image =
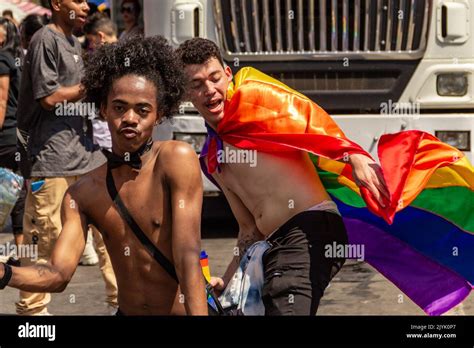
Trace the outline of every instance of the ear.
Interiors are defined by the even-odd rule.
[[[231,68],[228,66],[226,66],[224,70],[229,82],[232,82],[233,76],[233,74]]]
[[[106,36],[102,31],[98,31],[97,34],[99,37],[101,45],[102,44],[106,43]]]
[[[162,116],[160,112],[158,112],[157,111],[156,116],[157,117],[154,123],[154,126],[156,126],[160,124],[162,119]]]
[[[51,2],[51,6],[53,11],[59,12],[61,7],[61,0],[52,0]]]

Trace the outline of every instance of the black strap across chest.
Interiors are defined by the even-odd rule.
[[[106,181],[108,193],[115,204],[121,216],[131,229],[138,239],[151,255],[162,267],[169,275],[179,283],[179,282],[174,265],[172,264],[146,235],[133,218],[121,199],[115,185],[110,166],[108,164],[107,169],[107,174]]]

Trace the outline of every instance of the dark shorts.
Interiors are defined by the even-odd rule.
[[[265,307],[265,315],[315,315],[324,292],[330,281],[341,268],[345,261],[345,258],[331,258],[325,256],[325,246],[335,243],[344,245],[348,243],[348,238],[342,218],[338,215],[330,212],[320,211],[305,211],[294,216],[276,231],[268,240],[270,247],[263,255],[264,275],[264,282],[262,299]]]

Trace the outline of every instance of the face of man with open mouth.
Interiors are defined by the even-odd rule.
[[[227,89],[232,79],[232,70],[228,67],[224,68],[216,58],[212,58],[204,64],[197,64],[187,65],[185,69],[188,77],[187,88],[188,97],[209,125],[215,129],[224,116],[224,106],[226,98]]]
[[[101,112],[103,116],[108,122],[111,133],[114,152],[119,155],[137,151],[152,135],[154,125],[158,119],[157,100],[157,91],[155,85],[144,77],[135,75],[126,75],[115,80],[107,98],[107,103],[102,105]]]

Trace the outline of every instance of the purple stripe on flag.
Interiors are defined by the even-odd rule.
[[[350,218],[344,218],[345,223],[351,244],[363,244],[365,249],[365,260],[393,283],[429,315],[439,315],[447,311],[461,302],[467,297],[472,289],[472,285],[456,273],[424,256],[408,245],[377,227],[359,220]]]

